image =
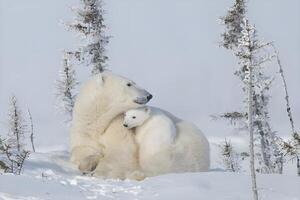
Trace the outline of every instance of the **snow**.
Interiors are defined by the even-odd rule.
[[[179,200],[186,199],[193,200],[206,199],[239,200],[251,200],[250,177],[245,166],[245,171],[241,173],[230,173],[216,167],[221,165],[214,161],[218,161],[217,149],[217,145],[221,140],[221,138],[211,138],[212,158],[213,159],[212,168],[209,172],[197,173],[173,174],[169,174],[148,178],[143,181],[119,180],[105,179],[81,175],[68,160],[70,154],[66,151],[49,151],[45,153],[33,153],[25,164],[23,174],[18,176],[9,174],[2,174],[0,177],[0,200],[36,200],[49,199],[53,200],[70,199],[74,200],[87,199],[100,199],[107,200],[111,199],[134,200]],[[258,184],[260,199],[265,200],[269,199],[276,200],[300,200],[300,179],[293,173],[282,175],[258,175]],[[245,144],[238,139],[234,139],[233,142],[238,143],[241,147]]]

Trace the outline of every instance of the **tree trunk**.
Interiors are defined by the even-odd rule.
[[[295,130],[293,116],[291,111],[291,107],[290,104],[288,91],[287,86],[286,80],[280,58],[279,57],[279,51],[278,53],[277,49],[273,43],[272,46],[275,52],[278,66],[279,68],[279,72],[282,80],[285,93],[286,109],[290,122],[291,128],[293,135],[296,131]]]
[[[17,147],[18,152],[20,152],[21,147],[20,142],[20,130],[16,127],[18,127],[18,122],[17,122],[19,115],[18,117],[17,108],[15,104],[14,111],[14,120],[13,118],[14,122],[14,129],[15,133],[14,133],[16,137]]]
[[[28,113],[30,121],[30,127],[31,129],[30,132],[31,130],[30,139],[32,147],[32,151],[35,152],[34,139],[34,133],[33,122],[31,113],[29,109],[28,108]]]
[[[254,200],[258,200],[258,196],[256,180],[255,166],[254,155],[254,145],[253,126],[253,87],[252,78],[253,80],[252,69],[253,71],[251,64],[248,66],[249,70],[249,74],[248,93],[248,123],[250,142],[250,167],[252,186],[253,198]]]
[[[278,66],[279,68],[279,72],[282,79],[284,89],[285,93],[286,109],[289,119],[291,127],[292,134],[294,134],[296,133],[294,123],[293,117],[290,104],[289,95],[287,87],[287,84],[283,69],[279,55],[279,51],[278,53],[277,49],[273,43],[272,46],[275,52]],[[297,156],[297,173],[299,177],[300,175],[300,165],[299,156]]]
[[[300,158],[298,155],[297,157],[297,173],[299,177],[300,175]]]

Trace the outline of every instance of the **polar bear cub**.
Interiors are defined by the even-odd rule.
[[[177,129],[175,125],[171,118],[158,108],[148,107],[144,107],[136,109],[132,109],[128,111],[124,115],[124,120],[123,125],[129,129],[135,128],[135,137],[139,150],[139,163],[142,171],[148,176],[153,176],[169,172],[173,162],[171,157],[170,150],[175,142]]]

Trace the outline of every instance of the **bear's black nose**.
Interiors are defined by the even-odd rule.
[[[148,101],[152,99],[153,97],[151,94],[147,96],[147,99]]]
[[[127,124],[123,124],[124,127],[128,127],[128,125]]]

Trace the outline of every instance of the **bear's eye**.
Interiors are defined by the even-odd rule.
[[[127,83],[127,86],[130,87],[133,85],[131,83]]]
[[[134,119],[137,117],[135,116],[131,117]]]

